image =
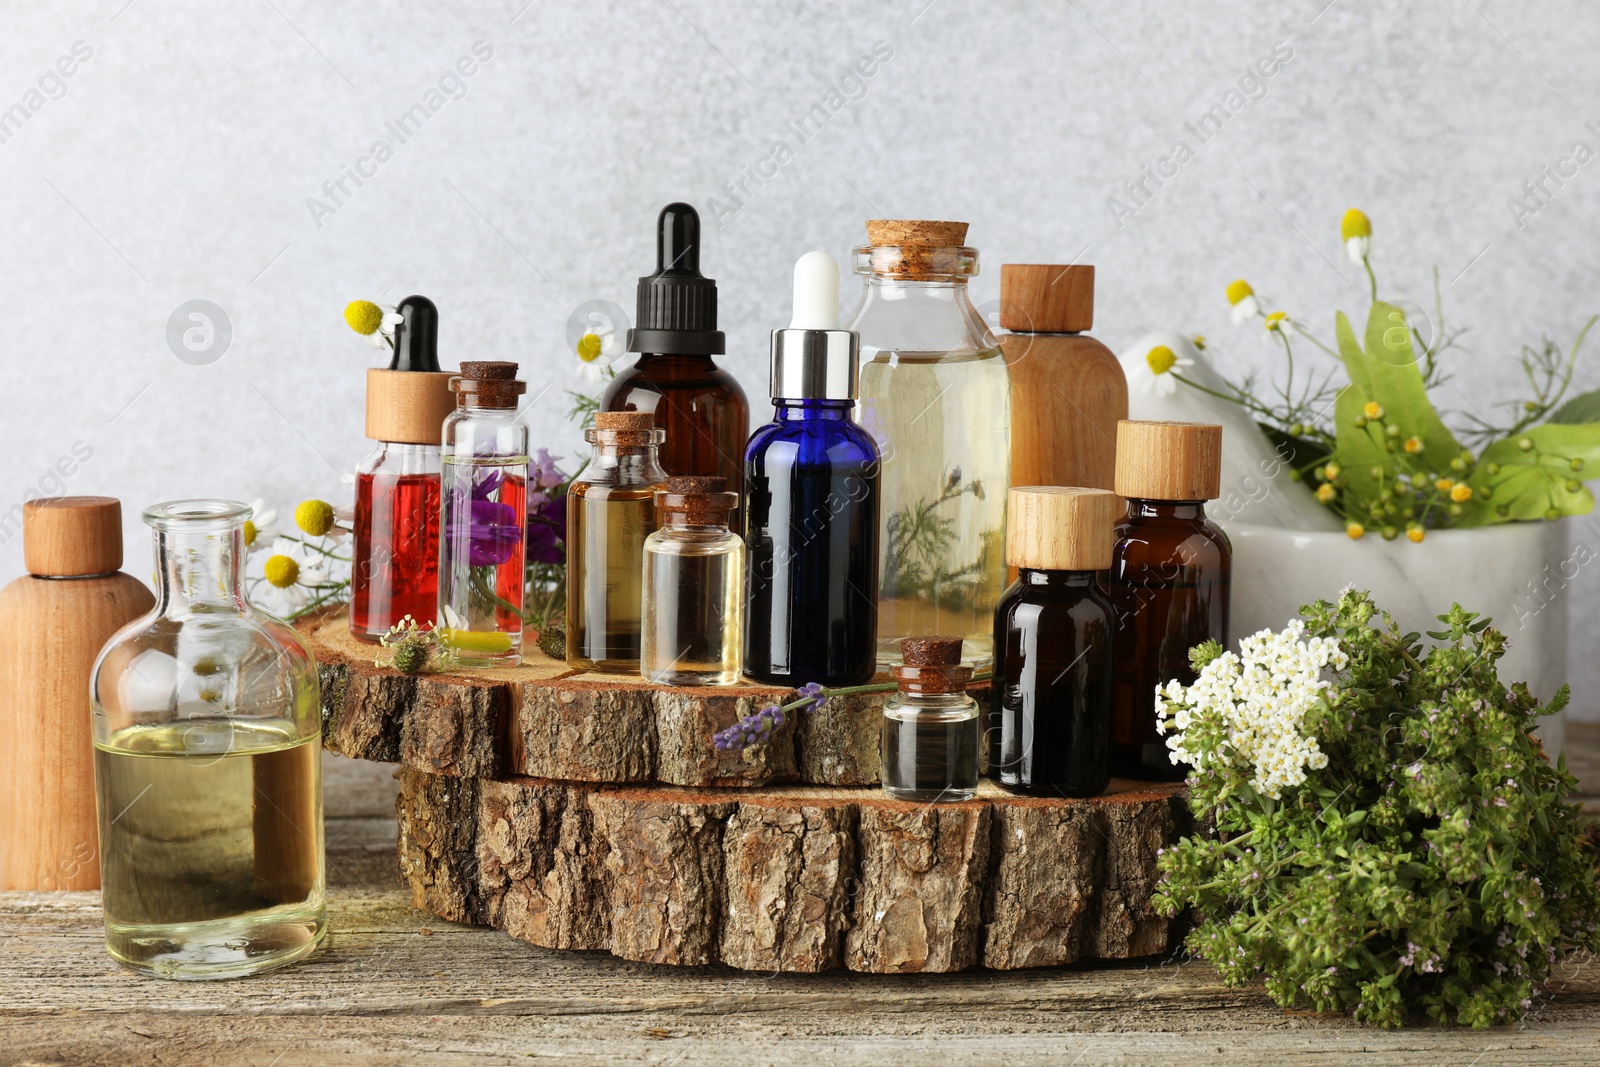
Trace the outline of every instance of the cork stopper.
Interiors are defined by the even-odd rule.
[[[969,224],[962,222],[919,220],[867,220],[868,246],[856,249],[857,272],[917,280],[935,278],[971,276],[977,274],[977,253],[964,245]]]
[[[1088,265],[1031,264],[1003,264],[1001,268],[1000,303],[1000,323],[1007,330],[1024,333],[1077,333],[1089,330],[1093,323],[1094,267]]]
[[[636,450],[659,445],[666,439],[665,431],[655,428],[653,412],[623,411],[619,412],[597,412],[595,418],[595,428],[585,432],[585,439],[602,449]]]
[[[23,529],[25,565],[30,574],[42,577],[79,577],[116,572],[122,566],[123,552],[120,502],[116,498],[97,496],[68,496],[29,500],[23,504]]]
[[[738,493],[726,491],[727,479],[719,476],[673,476],[666,479],[665,488],[656,490],[654,500],[659,517],[670,525],[727,526],[729,514],[739,505]]]
[[[1110,491],[1092,488],[1035,486],[1010,488],[1006,529],[1006,560],[1008,565],[1035,570],[1070,571],[1100,571],[1111,567],[1114,541],[1114,529],[1122,510],[1120,498]]]
[[[902,693],[940,694],[964,692],[973,672],[972,667],[960,665],[962,638],[954,636],[929,636],[903,639],[901,645],[903,663],[890,671]]]
[[[597,429],[627,431],[648,430],[654,428],[654,416],[652,412],[629,411],[596,412],[595,423]]]
[[[1118,423],[1114,488],[1117,494],[1127,498],[1163,501],[1198,501],[1214,499],[1220,495],[1222,426],[1215,424],[1176,422],[1123,420]]]
[[[460,374],[451,378],[449,387],[462,398],[470,398],[477,406],[489,408],[515,408],[518,402],[517,398],[526,391],[526,383],[516,379],[518,363],[503,361],[468,361],[462,363]]]
[[[367,373],[365,437],[384,442],[440,445],[442,437],[442,423],[456,406],[451,384],[453,373],[408,371],[371,368]]]

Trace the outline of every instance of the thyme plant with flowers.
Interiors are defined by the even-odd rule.
[[[1184,375],[1169,347],[1156,346],[1145,357],[1158,392],[1171,393],[1181,384],[1244,406],[1322,504],[1342,518],[1349,537],[1359,538],[1372,530],[1391,540],[1403,533],[1413,542],[1423,541],[1429,528],[1459,528],[1588,514],[1596,501],[1583,482],[1600,468],[1600,390],[1568,398],[1578,352],[1597,317],[1585,323],[1568,351],[1549,341],[1522,350],[1521,363],[1533,396],[1510,405],[1510,416],[1498,420],[1475,408],[1453,416],[1458,425],[1452,430],[1428,394],[1448,380],[1442,355],[1457,344],[1459,333],[1446,332],[1436,271],[1433,285],[1437,336],[1427,336],[1399,304],[1378,299],[1379,284],[1372,265],[1372,225],[1366,214],[1352,207],[1341,220],[1340,234],[1347,257],[1365,270],[1371,304],[1360,332],[1344,312],[1336,312],[1334,343],[1322,341],[1304,322],[1280,310],[1267,311],[1250,283],[1238,278],[1225,287],[1234,325],[1259,320],[1283,358],[1283,378],[1265,387],[1250,377],[1215,391]],[[1300,342],[1313,348],[1323,365],[1310,371],[1296,363]]]
[[[1507,641],[1487,620],[1453,605],[1427,648],[1415,633],[1405,633],[1362,592],[1345,592],[1336,604],[1319,600],[1280,633],[1265,631],[1242,641],[1236,654],[1211,641],[1190,653],[1199,678],[1158,689],[1158,705],[1174,761],[1189,764],[1190,808],[1215,833],[1187,838],[1161,855],[1156,906],[1169,916],[1191,907],[1196,921],[1186,944],[1235,986],[1263,976],[1268,993],[1282,1006],[1346,1012],[1383,1027],[1400,1027],[1409,1011],[1480,1028],[1522,1017],[1562,953],[1600,950],[1600,901],[1591,857],[1582,845],[1576,806],[1565,802],[1575,783],[1562,761],[1552,766],[1531,734],[1538,715],[1557,712],[1567,701],[1566,687],[1543,709],[1521,682],[1506,688],[1496,670]]]

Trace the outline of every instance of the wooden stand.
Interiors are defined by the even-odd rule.
[[[876,788],[882,693],[836,698],[818,710],[792,716],[772,740],[737,754],[715,752],[711,736],[745,714],[793,694],[773,688],[669,689],[621,677],[578,673],[536,654],[518,668],[412,676],[372,666],[376,649],[350,639],[342,616],[313,629],[309,640],[322,666],[326,746],[360,758],[400,763],[399,860],[417,906],[448,920],[490,925],[533,944],[558,949],[603,950],[631,960],[689,966],[718,962],[754,971],[946,972],[972,967],[1011,969],[1160,954],[1176,945],[1174,924],[1153,911],[1156,855],[1188,829],[1189,818],[1182,785],[1115,782],[1105,795],[1081,800],[1013,796],[986,782],[974,801],[933,806],[889,800]]]

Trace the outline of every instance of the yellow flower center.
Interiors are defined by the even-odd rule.
[[[1369,401],[1364,405],[1363,412],[1364,416],[1369,420],[1373,420],[1382,418],[1384,414],[1384,408],[1376,402]]]
[[[1177,358],[1169,346],[1159,345],[1154,347],[1147,353],[1146,362],[1152,372],[1157,375],[1168,373],[1177,364]]]
[[[1197,334],[1192,338],[1192,342],[1197,349],[1204,351],[1206,348],[1206,339],[1204,335]]]
[[[1418,526],[1408,529],[1407,534],[1408,539],[1414,543],[1421,543],[1425,537],[1425,531],[1423,527]]]
[[[1455,484],[1453,479],[1447,478],[1440,478],[1435,483],[1435,488],[1441,492],[1450,492]]]
[[[259,534],[259,530],[255,523],[250,520],[246,520],[243,525],[243,539],[245,546],[249,547],[253,546]]]
[[[1353,540],[1357,540],[1363,537],[1365,533],[1365,529],[1363,525],[1359,523],[1353,522],[1347,525],[1346,530],[1347,536]]]
[[[590,332],[584,334],[577,343],[576,350],[579,359],[586,363],[591,363],[601,355],[604,343],[601,337],[597,334]]]
[[[1277,311],[1266,316],[1264,322],[1265,328],[1269,330],[1279,330],[1288,318],[1285,312]]]
[[[1370,237],[1372,230],[1370,221],[1364,213],[1355,207],[1346,211],[1341,222],[1341,240],[1347,241],[1353,237]]]
[[[333,527],[335,515],[332,505],[324,501],[313,499],[300,502],[295,511],[294,518],[297,526],[306,533],[313,536],[323,536]]]
[[[1243,279],[1237,279],[1227,284],[1226,293],[1230,305],[1237,305],[1247,297],[1254,295],[1252,287]]]
[[[345,321],[355,332],[367,336],[374,334],[382,324],[383,314],[378,305],[370,301],[358,300],[349,303],[344,312]]]
[[[278,554],[270,557],[265,563],[264,572],[267,581],[276,588],[285,589],[295,584],[299,576],[299,563],[288,555]]]
[[[1411,437],[1406,440],[1404,444],[1405,452],[1414,454],[1421,451],[1423,447],[1423,443],[1418,437]]]
[[[1473,491],[1471,487],[1465,484],[1458,483],[1450,490],[1450,494],[1452,501],[1460,503],[1471,499],[1473,495]]]

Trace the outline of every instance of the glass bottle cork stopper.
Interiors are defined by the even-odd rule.
[[[1157,421],[1122,420],[1118,425],[1114,489],[1117,494],[1126,498],[1161,501],[1200,501],[1214,499],[1220,495],[1222,426],[1216,424]]]
[[[964,246],[969,224],[962,222],[923,220],[880,220],[866,221],[868,245],[855,249],[855,272],[918,280],[955,276],[977,275],[977,250]]]
[[[606,446],[624,448],[636,448],[663,443],[666,436],[665,431],[656,428],[653,413],[636,411],[598,412],[595,416],[595,428],[584,435],[588,441]]]
[[[673,476],[666,479],[665,488],[656,490],[654,500],[658,513],[665,522],[675,525],[708,526],[727,526],[729,514],[738,506],[739,498],[737,493],[726,491],[727,478],[718,476]]]
[[[1110,491],[1091,488],[1034,486],[1010,488],[1006,532],[1006,558],[1008,565],[1034,570],[1071,571],[1096,571],[1108,569],[1112,564],[1116,522],[1122,509],[1120,499]]]
[[[518,364],[514,362],[496,361],[470,361],[461,363],[461,373],[450,380],[450,388],[458,394],[474,396],[478,406],[490,408],[516,408],[517,398],[526,391],[526,383],[516,379]]]
[[[1021,333],[1079,333],[1092,329],[1094,298],[1094,267],[1090,265],[1034,264],[1006,264],[1001,265],[999,321],[1006,330]]]
[[[901,644],[903,662],[891,670],[901,693],[942,694],[963,692],[973,673],[972,667],[960,665],[963,638],[955,636],[930,636],[904,639]]]
[[[116,572],[123,563],[123,550],[120,501],[115,498],[99,496],[40,497],[23,503],[24,562],[29,574],[42,577],[82,577]]]

